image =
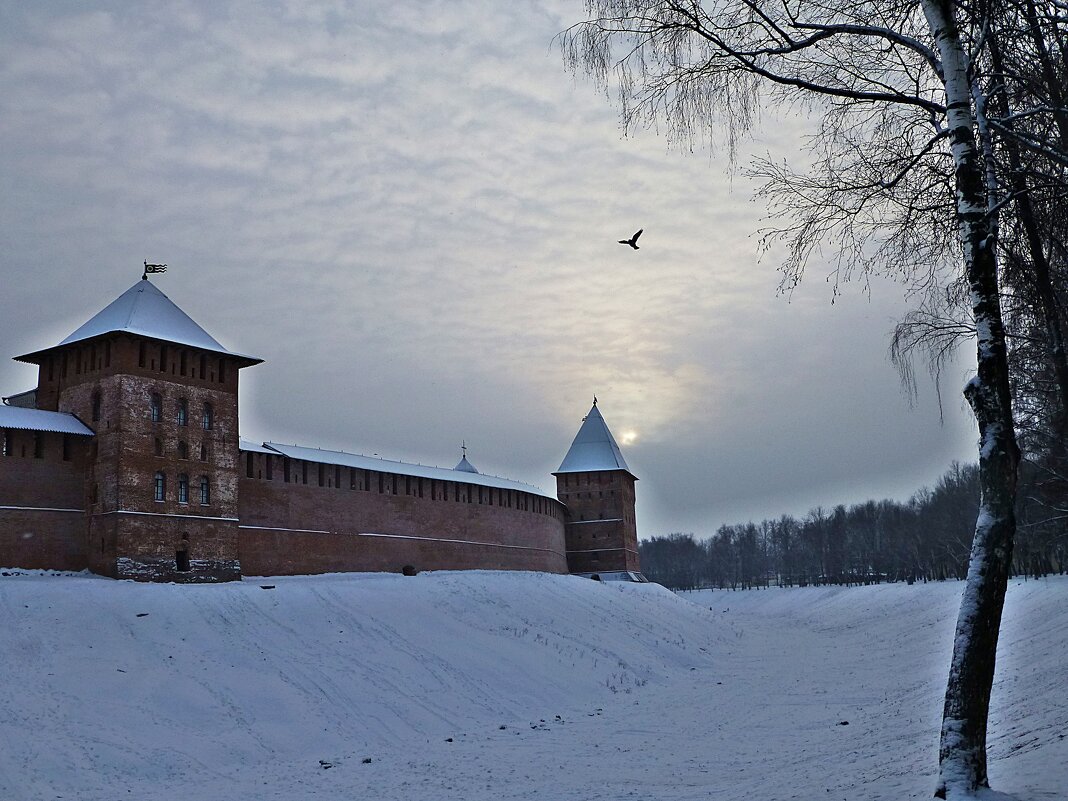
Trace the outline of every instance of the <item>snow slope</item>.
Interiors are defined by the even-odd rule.
[[[466,799],[884,799],[929,798],[933,786],[940,707],[960,583],[674,594],[654,585],[618,585],[544,574],[473,572],[400,576],[372,574],[260,579],[215,586],[144,585],[90,577],[34,574],[0,577],[0,799]],[[1068,578],[1054,578],[1010,587],[991,733],[993,783],[1023,801],[1068,798]]]

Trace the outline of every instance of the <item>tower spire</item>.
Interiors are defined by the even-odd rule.
[[[466,454],[467,449],[465,440],[462,440],[461,448],[462,450],[462,457],[460,461],[453,469],[459,471],[478,474],[479,472],[468,460]]]
[[[573,442],[556,473],[561,473],[620,470],[631,472],[594,399],[594,404],[585,417]]]

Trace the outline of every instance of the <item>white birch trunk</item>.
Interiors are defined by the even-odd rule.
[[[990,692],[994,675],[996,650],[1015,531],[1015,500],[1018,453],[1012,417],[1006,346],[1000,306],[994,235],[996,228],[988,213],[983,163],[974,135],[975,118],[968,75],[968,59],[960,40],[953,0],[921,0],[922,9],[935,40],[943,68],[950,144],[956,172],[956,205],[967,280],[970,288],[977,339],[978,371],[964,390],[978,422],[981,501],[970,558],[969,569],[958,618],[945,700],[939,755],[940,774],[935,796],[951,799],[972,797],[978,788],[987,787],[986,739]]]

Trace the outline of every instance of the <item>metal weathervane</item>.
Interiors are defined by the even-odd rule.
[[[144,262],[144,272],[142,276],[142,280],[147,280],[148,274],[165,273],[168,265],[164,264],[149,264],[146,259]]]

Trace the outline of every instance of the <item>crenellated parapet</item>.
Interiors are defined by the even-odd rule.
[[[89,570],[106,576],[147,581],[206,582],[233,580],[247,575],[272,575],[354,571],[416,571],[432,569],[490,569],[585,573],[638,571],[633,478],[595,403],[557,473],[557,497],[530,485],[478,472],[465,453],[455,468],[432,467],[330,450],[239,439],[239,371],[262,360],[226,349],[148,280],[147,275],[58,344],[16,358],[38,366],[38,387],[7,398],[0,408],[0,566]]]

